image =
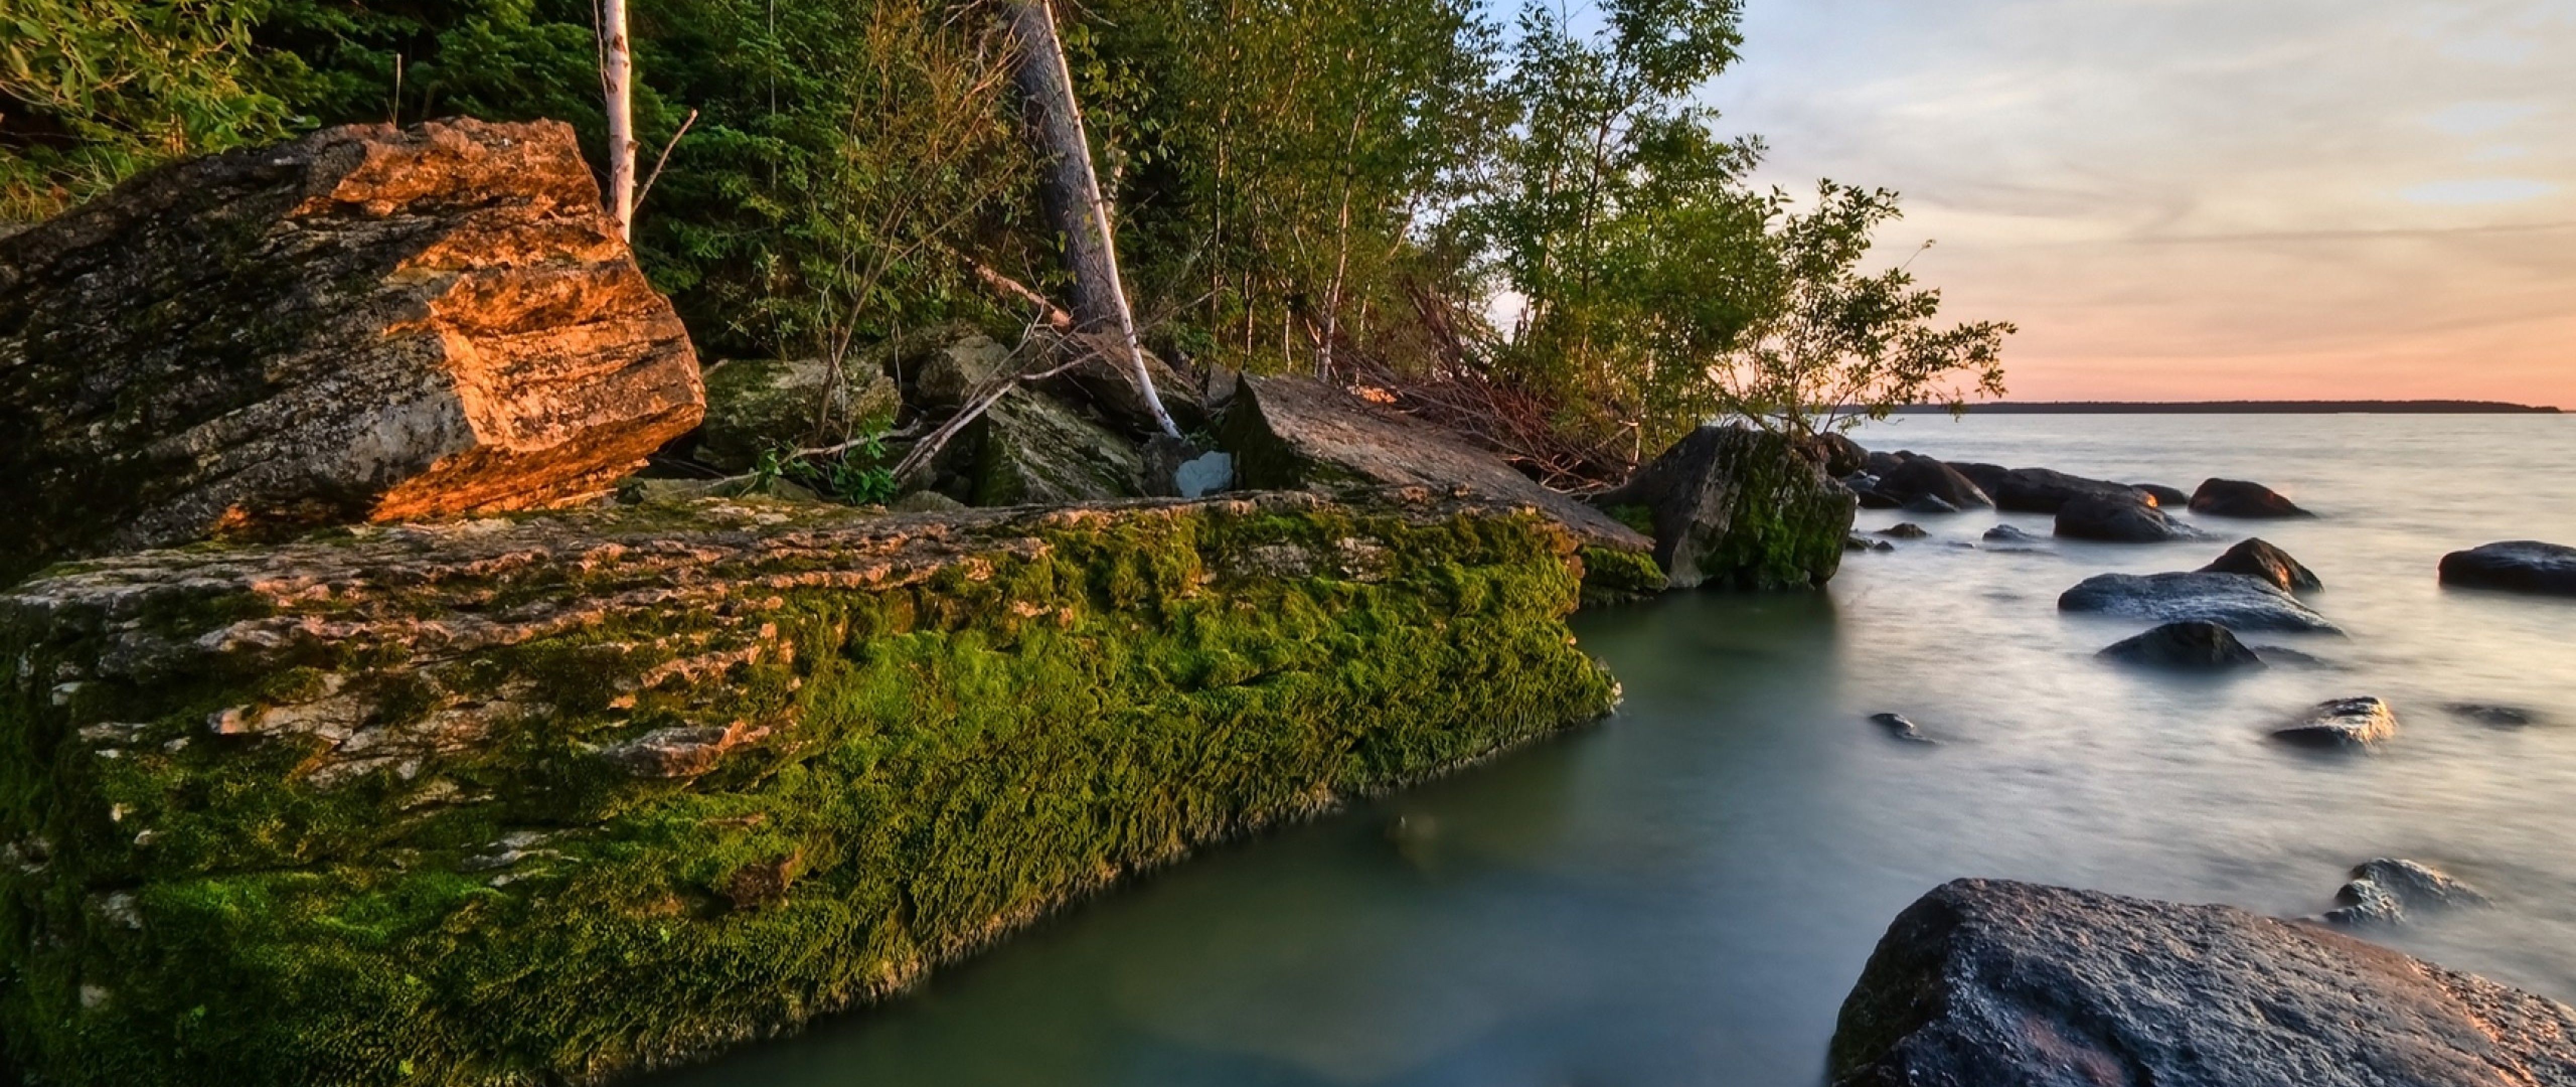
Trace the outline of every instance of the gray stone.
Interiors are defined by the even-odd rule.
[[[1924,744],[1938,744],[1937,740],[1926,733],[1914,722],[1899,713],[1883,712],[1870,715],[1871,722],[1880,726],[1893,738],[1908,742]]]
[[[2483,906],[2491,901],[2482,891],[2445,873],[2412,860],[2382,858],[2368,861],[2354,868],[2336,896],[2337,907],[2323,914],[2324,921],[2351,926],[2390,925],[2405,922],[2415,915],[2461,906]]]
[[[2480,1087],[2576,1084],[2576,1011],[2558,1002],[2454,971],[2314,925],[2261,917],[2232,907],[2184,905],[2003,881],[1962,879],[1935,890],[1898,915],[1843,1006],[1829,1056],[1828,1080],[1837,1087]]]
[[[2275,739],[2302,746],[2337,748],[2368,748],[2393,738],[2397,730],[2397,719],[2387,703],[2375,697],[2356,697],[2325,702],[2311,708],[2289,725],[2272,731]]]
[[[812,448],[887,429],[902,405],[895,380],[874,367],[853,365],[837,375],[824,359],[794,360],[732,360],[707,369],[705,376],[707,407],[696,450],[698,459],[729,472],[750,470],[767,450]]]
[[[2142,492],[2123,492],[2074,496],[2059,508],[2053,531],[2060,537],[2109,542],[2134,543],[2172,542],[2204,538],[2198,531],[2172,521]]]
[[[2163,669],[2213,671],[2265,667],[2265,662],[2224,626],[2203,621],[2169,623],[2102,649],[2096,656],[2122,663]]]
[[[1593,499],[1602,509],[1642,508],[1655,528],[1654,555],[1674,589],[1706,584],[1743,590],[1822,587],[1837,572],[1858,500],[1783,436],[1732,425],[1698,427],[1632,476],[1624,485]]]
[[[1903,522],[1877,531],[1878,535],[1894,539],[1917,540],[1927,538],[1931,535],[1929,531],[1920,525],[1909,522]]]
[[[2445,556],[2440,565],[2440,581],[2446,585],[2482,588],[2534,594],[2576,596],[2576,548],[2535,541],[2514,541],[2489,544]]]
[[[2319,589],[2323,585],[2315,574],[2283,550],[2259,538],[2253,538],[2240,542],[2201,570],[2206,572],[2239,574],[2264,581],[2286,591],[2296,592]]]
[[[959,439],[974,452],[970,486],[964,497],[974,506],[1062,505],[1139,496],[1144,468],[1141,450],[1126,438],[1040,391],[1022,389],[995,402]]]
[[[2110,497],[2137,500],[2143,493],[2124,484],[2075,476],[2048,469],[2028,468],[2003,470],[1998,474],[1986,472],[1991,466],[1954,466],[1975,480],[1982,473],[1992,482],[1980,481],[2000,509],[2011,512],[2058,514],[2069,502],[2082,497]]]
[[[2061,595],[2058,604],[2061,611],[2098,614],[2163,623],[2194,621],[2215,623],[2235,631],[2278,631],[2340,633],[2340,629],[2295,598],[2265,582],[2232,573],[2176,572],[2145,575],[2110,573],[2090,577]]]
[[[2258,483],[2213,478],[2203,482],[2190,498],[2189,507],[2192,512],[2206,516],[2252,519],[2308,518],[2316,515],[2299,507],[2287,498]]]

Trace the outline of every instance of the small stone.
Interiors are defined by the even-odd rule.
[[[1909,522],[1904,522],[1879,530],[1878,535],[1896,539],[1914,540],[1927,538],[1931,535],[1928,530],[1919,525]]]
[[[1893,738],[1909,742],[1925,744],[1937,744],[1936,740],[1921,730],[1919,726],[1901,714],[1890,712],[1871,714],[1870,721],[1886,730]]]
[[[2458,906],[2483,906],[2491,901],[2483,892],[2442,872],[2412,860],[2382,858],[2369,861],[2351,870],[2350,879],[2336,894],[2337,908],[2322,915],[2326,921],[2346,925],[2383,925],[2404,922],[2412,914]]]
[[[2387,703],[2375,697],[2360,697],[2324,702],[2311,709],[2293,724],[2274,731],[2272,735],[2283,742],[2314,747],[2369,748],[2393,737],[2397,730],[2397,719]]]
[[[2124,663],[2166,669],[2214,671],[2238,668],[2264,668],[2264,661],[2224,626],[2200,620],[2165,624],[2101,650],[2096,656]]]
[[[2498,727],[2518,727],[2531,725],[2540,721],[2540,715],[2530,710],[2508,706],[2473,703],[2449,703],[2442,708],[2455,716],[2481,724]]]

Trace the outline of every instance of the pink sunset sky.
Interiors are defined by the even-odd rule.
[[[2576,0],[1747,0],[1745,60],[1713,88],[1725,129],[1760,134],[1770,147],[1758,180],[1802,192],[1818,177],[1901,190],[1909,217],[1881,236],[1882,251],[1898,259],[1928,237],[1939,243],[1911,265],[1957,319],[2013,319],[2023,329],[2009,347],[2011,399],[2476,398],[2576,407]]]

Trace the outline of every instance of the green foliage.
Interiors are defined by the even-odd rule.
[[[864,436],[851,445],[826,454],[802,455],[793,450],[774,447],[763,453],[753,470],[755,492],[769,480],[784,478],[834,500],[853,505],[880,505],[893,501],[899,489],[879,432]]]
[[[1202,507],[1059,524],[1034,551],[1002,540],[922,582],[859,590],[832,576],[871,568],[881,553],[781,554],[734,590],[612,612],[598,624],[450,659],[352,639],[306,645],[295,684],[268,683],[281,662],[258,650],[206,657],[151,682],[91,681],[64,705],[26,678],[92,658],[107,642],[30,618],[0,632],[0,870],[4,1020],[18,1061],[62,1084],[498,1084],[578,1080],[698,1053],[888,993],[1068,900],[1208,842],[1423,777],[1600,714],[1613,697],[1608,677],[1571,645],[1561,620],[1578,590],[1565,538],[1528,516],[1417,522],[1331,509],[1236,514]],[[316,736],[210,737],[205,715],[226,705],[287,705],[333,687],[380,729],[419,725],[440,704],[395,681],[513,704],[480,738],[334,784],[315,780],[314,766],[351,754]],[[491,582],[395,587],[371,606],[420,611],[648,591],[662,583],[607,565],[497,569]],[[653,728],[732,723],[770,731],[695,780],[636,780],[594,753]],[[1354,538],[1382,548],[1367,578],[1244,575],[1283,549],[1338,556]],[[638,682],[686,654],[741,644],[780,646],[703,680]],[[825,564],[800,588],[794,559]]]

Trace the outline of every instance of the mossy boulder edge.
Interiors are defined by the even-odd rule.
[[[729,500],[362,530],[280,546],[160,552],[59,567],[0,600],[0,922],[9,926],[0,1010],[12,1058],[44,1081],[71,1084],[499,1084],[581,1082],[692,1057],[892,992],[1065,902],[1204,844],[1442,772],[1607,712],[1616,687],[1565,631],[1582,573],[1573,538],[1538,515],[1410,491],[1358,505],[1299,494],[912,516]]]

